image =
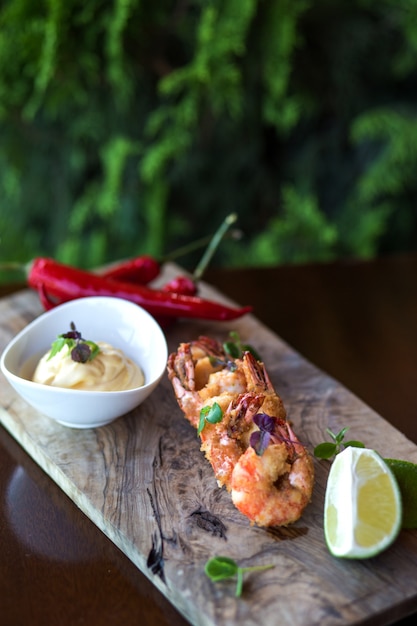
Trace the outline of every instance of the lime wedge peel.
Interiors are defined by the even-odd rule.
[[[417,464],[409,461],[387,458],[385,460],[396,477],[401,493],[403,509],[402,528],[407,529],[417,528]]]
[[[369,558],[378,554],[390,546],[396,538],[401,528],[402,518],[402,504],[400,490],[395,476],[385,461],[376,451],[366,448],[347,447],[337,455],[331,466],[326,489],[324,511],[324,534],[329,551],[333,556],[356,559]]]

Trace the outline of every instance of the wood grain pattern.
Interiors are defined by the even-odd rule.
[[[166,375],[157,390],[141,407],[106,427],[84,431],[68,429],[35,412],[20,399],[1,375],[0,384],[0,420],[21,445],[86,514],[136,565],[193,625],[251,625],[260,624],[327,625],[369,623],[386,624],[407,614],[417,607],[417,531],[402,531],[394,546],[378,557],[364,562],[337,560],[329,555],[324,542],[322,520],[323,502],[329,463],[315,461],[316,483],[312,501],[299,522],[287,528],[266,530],[253,527],[234,507],[227,492],[217,488],[211,468],[199,450],[196,433],[181,415]],[[350,425],[349,437],[360,439],[379,450],[383,455],[417,461],[417,447],[345,388],[312,365],[252,316],[247,316],[234,323],[217,323],[180,321],[166,333],[170,350],[175,350],[178,343],[205,334],[222,339],[232,330],[238,330],[243,340],[252,343],[263,357],[272,381],[282,397],[299,439],[312,447],[323,440],[326,426],[335,430]],[[28,290],[0,300],[0,351],[21,328],[42,311],[36,295]],[[244,594],[239,600],[234,597],[234,582],[214,584],[204,575],[203,568],[207,558],[219,554],[229,555],[243,565],[275,564],[273,569],[245,577]],[[204,285],[204,295],[228,301],[208,285]],[[177,270],[170,266],[167,277]]]

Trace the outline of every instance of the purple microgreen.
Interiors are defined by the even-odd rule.
[[[70,326],[71,330],[68,332],[61,335],[59,335],[65,339],[67,339],[82,340],[82,336],[80,332],[76,330],[76,327],[73,321],[72,323],[71,321]]]
[[[259,430],[252,433],[250,437],[250,444],[258,456],[262,456],[269,444],[276,425],[275,419],[272,417],[264,413],[258,413],[253,417],[253,422],[258,426]]]
[[[86,363],[90,358],[91,354],[91,350],[90,346],[86,343],[81,342],[77,342],[75,346],[71,351],[71,357],[73,361],[81,363]]]
[[[48,360],[55,356],[64,346],[67,346],[72,360],[76,362],[83,363],[93,359],[98,353],[100,350],[99,346],[94,342],[83,339],[81,333],[76,329],[75,325],[72,321],[70,325],[71,330],[66,333],[58,335],[57,339],[52,343],[49,355]]]
[[[275,419],[267,414],[263,413],[259,413],[254,416],[253,420],[260,430],[268,432],[273,434],[276,424]]]
[[[250,445],[258,456],[262,456],[270,442],[271,436],[270,432],[259,430],[254,432],[250,436]]]
[[[200,412],[199,425],[197,431],[198,435],[200,435],[207,421],[208,422],[214,424],[220,422],[223,417],[223,412],[220,406],[217,402],[214,402],[213,405],[203,407]]]
[[[273,568],[274,564],[244,567],[239,566],[234,560],[229,557],[223,556],[218,556],[208,560],[205,565],[205,573],[213,582],[217,582],[236,577],[237,581],[235,594],[236,598],[242,596],[243,584],[243,575],[248,572],[255,571],[259,571]]]
[[[219,366],[224,368],[227,369],[232,372],[236,371],[237,367],[236,363],[232,360],[225,358],[227,359],[222,359],[218,357],[213,356],[209,356],[209,361],[212,367],[214,368]]]

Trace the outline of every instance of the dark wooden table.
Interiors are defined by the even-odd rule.
[[[311,361],[341,382],[417,444],[417,255],[401,255],[370,262],[339,262],[332,264],[237,270],[212,269],[206,273],[206,280],[240,303],[253,303],[257,317]],[[141,626],[183,626],[188,624],[138,570],[40,469],[4,429],[0,427],[0,622],[6,626],[41,625],[73,626],[79,624]]]

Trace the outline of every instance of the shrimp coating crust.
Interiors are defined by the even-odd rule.
[[[199,425],[201,410],[216,403],[221,407],[222,419],[216,423],[206,422],[200,434],[201,449],[212,466],[219,487],[224,486],[231,494],[232,500],[238,510],[248,517],[251,523],[260,526],[280,526],[295,522],[301,515],[311,498],[314,482],[314,469],[312,460],[306,448],[299,442],[286,418],[286,412],[282,401],[271,383],[263,363],[259,361],[248,351],[239,358],[232,359],[224,350],[221,343],[203,336],[192,342],[179,344],[177,352],[170,354],[167,366],[168,374],[179,405],[187,419],[197,429]],[[251,435],[259,436],[259,428],[253,418],[265,415],[269,421],[268,445],[262,451],[251,445]]]
[[[289,438],[279,443],[269,445],[262,455],[258,455],[252,447],[248,447],[235,466],[232,478],[232,500],[236,507],[254,523],[260,526],[282,526],[298,520],[303,510],[310,500],[314,482],[314,468],[312,460],[304,448],[298,441],[290,427],[286,424]]]

